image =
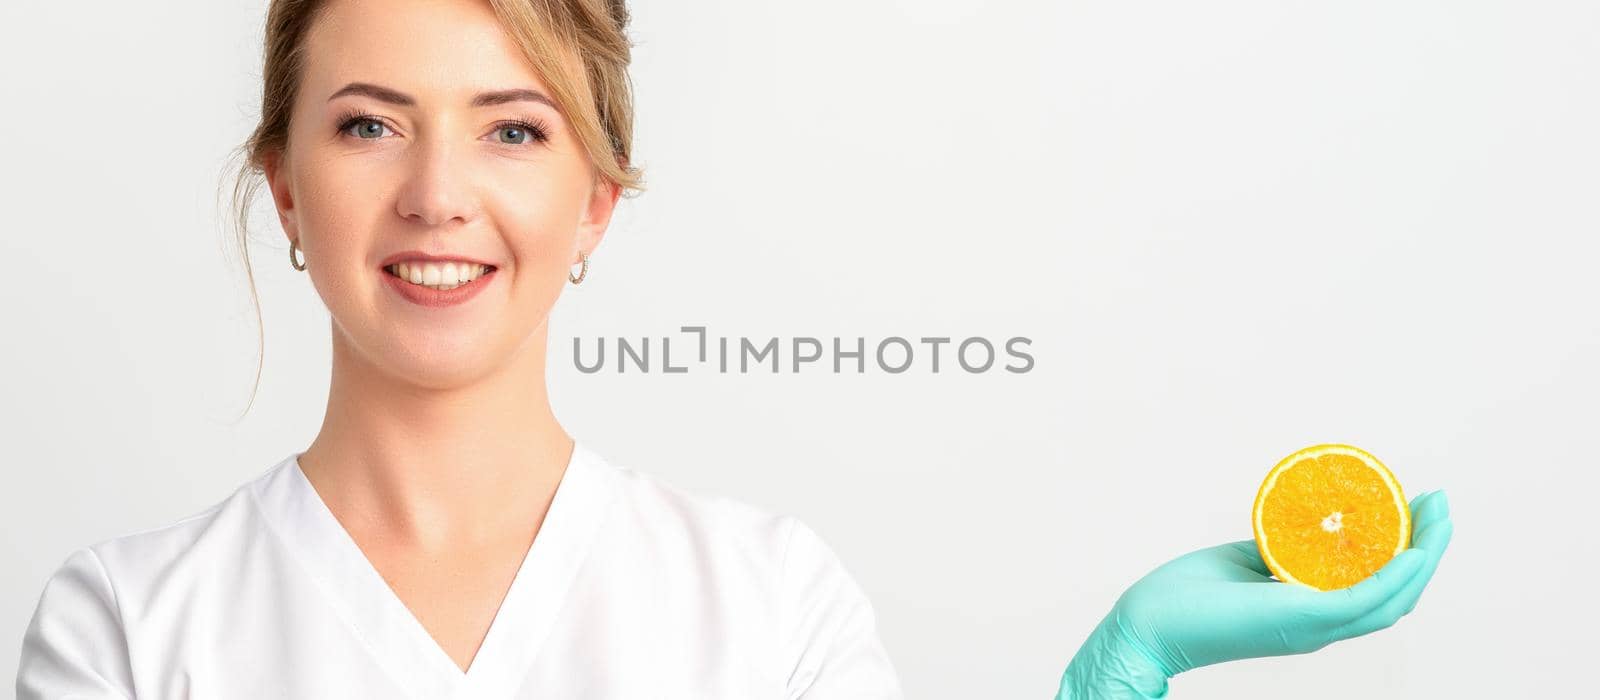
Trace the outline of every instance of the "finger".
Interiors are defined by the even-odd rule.
[[[1450,514],[1448,500],[1444,491],[1437,491],[1429,494],[1428,500],[1422,504],[1420,512],[1415,515],[1414,519],[1426,524],[1448,518]]]
[[[1440,502],[1440,516],[1427,523],[1415,533],[1413,540],[1413,549],[1421,549],[1426,550],[1435,558],[1443,553],[1449,542],[1453,531],[1452,524],[1446,505]]]
[[[1444,495],[1443,491],[1432,491],[1413,499],[1411,510],[1412,546],[1415,546],[1416,535],[1428,526],[1448,516],[1448,507],[1441,502]]]
[[[1439,517],[1427,525],[1418,533],[1413,543],[1414,547],[1426,551],[1430,556],[1424,572],[1430,576],[1447,549],[1453,536],[1453,522],[1450,517],[1448,503],[1442,492],[1437,498],[1434,506]],[[1408,614],[1415,604],[1416,600],[1414,597],[1403,612]],[[1427,579],[1422,579],[1421,584],[1426,585]],[[1420,585],[1417,592],[1420,596]]]
[[[1410,510],[1414,514],[1418,511],[1421,505],[1434,491],[1424,491],[1416,496],[1410,501],[1409,506]]]
[[[1414,499],[1411,506],[1411,513],[1413,522],[1425,522],[1433,520],[1447,513],[1447,508],[1442,511],[1438,506],[1443,492],[1436,489]]]
[[[1441,491],[1435,490],[1425,492],[1412,499],[1409,506],[1411,517],[1414,524],[1424,519],[1429,510],[1429,504]]]
[[[1428,577],[1422,579],[1416,587],[1416,594],[1411,597],[1409,602],[1401,614],[1408,614],[1414,610],[1423,589],[1431,578],[1443,556],[1453,536],[1453,522],[1448,518],[1430,527],[1423,535],[1426,543],[1426,548],[1432,552],[1432,556],[1427,563],[1423,573]]]
[[[1425,514],[1429,519],[1418,529],[1412,542],[1412,548],[1423,551],[1428,558],[1420,572],[1409,583],[1396,599],[1403,602],[1403,607],[1398,608],[1403,616],[1412,609],[1448,546],[1453,534],[1453,523],[1449,516],[1448,503],[1443,493],[1438,493],[1425,507],[1429,510]]]
[[[1352,622],[1335,629],[1332,636],[1336,640],[1360,636],[1389,627],[1414,609],[1435,571],[1453,532],[1453,524],[1448,519],[1432,524],[1419,535],[1419,548],[1429,554],[1422,567],[1406,584],[1398,594],[1375,609]]]
[[[1427,551],[1417,548],[1410,548],[1393,557],[1376,572],[1354,585],[1341,589],[1318,592],[1309,599],[1314,614],[1332,629],[1336,628],[1365,615],[1396,596],[1420,569],[1427,559]]]

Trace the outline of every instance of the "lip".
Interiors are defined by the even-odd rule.
[[[426,307],[439,308],[462,304],[476,296],[496,278],[498,273],[498,269],[490,271],[468,283],[448,290],[438,290],[423,286],[413,284],[383,270],[379,273],[385,280],[388,286],[403,298],[415,304]],[[407,259],[401,256],[400,260]]]
[[[380,270],[400,262],[409,262],[413,261],[442,263],[443,262],[464,262],[474,264],[480,264],[492,267],[499,267],[494,263],[467,255],[449,254],[432,254],[417,250],[410,250],[393,254],[384,259],[378,266]]]

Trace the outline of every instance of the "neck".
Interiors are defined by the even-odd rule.
[[[564,473],[575,444],[551,412],[544,379],[545,329],[541,328],[517,360],[491,374],[447,388],[421,387],[361,359],[335,326],[330,391],[323,427],[299,460],[303,471],[326,503],[344,522],[380,532],[392,541],[429,550],[500,541],[537,527]]]

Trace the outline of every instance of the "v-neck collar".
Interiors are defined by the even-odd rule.
[[[326,505],[299,467],[300,452],[292,453],[253,485],[256,500],[269,522],[317,583],[340,617],[365,643],[385,671],[418,700],[509,697],[516,689],[549,633],[616,491],[614,475],[599,456],[577,442],[548,511],[503,600],[468,670],[463,672],[397,596]]]

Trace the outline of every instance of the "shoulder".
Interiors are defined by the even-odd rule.
[[[259,537],[259,514],[254,504],[253,488],[290,462],[286,459],[268,468],[211,505],[159,526],[133,531],[84,545],[71,551],[46,582],[46,595],[40,606],[51,604],[50,588],[56,585],[64,596],[87,591],[86,585],[95,584],[123,615],[136,614],[163,590],[191,590],[185,580],[203,582],[227,563],[226,558],[239,556],[251,538]]]
[[[133,675],[121,608],[103,565],[90,546],[73,550],[47,581],[23,637],[15,687],[19,700],[39,700],[63,697],[132,698]]]
[[[132,675],[129,660],[128,627],[148,611],[151,597],[163,589],[176,596],[192,590],[191,582],[205,579],[214,561],[207,561],[213,552],[225,552],[252,516],[250,489],[253,479],[213,505],[161,526],[134,531],[73,549],[46,579],[23,639],[17,682],[19,698],[131,696]]]
[[[254,488],[262,481],[290,462],[279,462],[211,505],[162,525],[126,533],[90,544],[80,550],[97,559],[124,599],[140,598],[153,592],[150,588],[158,580],[170,584],[186,576],[204,577],[210,566],[220,563],[221,558],[238,555],[245,539],[256,537],[261,530],[259,512],[255,506]]]

